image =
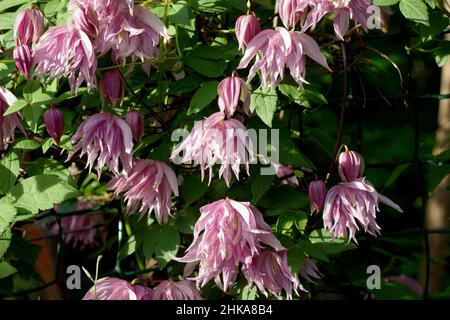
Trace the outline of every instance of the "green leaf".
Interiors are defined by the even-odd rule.
[[[135,253],[138,246],[136,238],[133,234],[128,240],[120,249],[118,257],[118,260],[121,261],[130,255],[134,254]]]
[[[270,192],[265,194],[260,200],[258,204],[263,208],[274,209],[304,209],[308,208],[309,202],[308,198],[306,194],[301,192],[298,192],[294,189],[288,186],[282,186],[275,189]]]
[[[287,255],[288,265],[290,269],[293,274],[297,274],[299,271],[304,262],[305,256],[303,251],[299,246],[295,246],[291,248],[289,248]]]
[[[42,175],[54,175],[59,177],[63,181],[72,186],[76,188],[76,185],[72,177],[69,172],[69,170],[57,161],[52,159],[40,158],[32,162],[27,168],[27,174],[31,176]]]
[[[266,91],[260,89],[256,89],[251,95],[251,101],[250,108],[252,112],[256,109],[256,113],[267,126],[272,127],[272,120],[277,107],[278,97],[275,89],[270,89]]]
[[[319,92],[286,84],[280,84],[278,87],[281,93],[288,98],[293,102],[299,105],[307,108],[311,108],[312,104],[326,104],[327,101],[324,95]]]
[[[0,200],[0,203],[4,201],[8,203],[13,204],[16,208],[24,210],[29,214],[37,214],[41,210],[46,210],[51,208],[56,204],[58,204],[68,199],[77,197],[79,193],[76,189],[63,181],[57,175],[39,175],[25,179],[16,184],[5,197]]]
[[[169,10],[168,15],[170,22],[174,24],[183,25],[190,25],[191,23],[190,11],[185,1],[177,1],[177,3],[173,4]]]
[[[251,182],[252,202],[253,204],[257,204],[260,199],[270,188],[273,180],[273,176],[272,175],[268,175],[254,174],[256,175],[252,175]]]
[[[390,175],[385,184],[384,189],[385,189],[392,185],[405,171],[409,168],[411,164],[402,164],[395,167],[395,168]]]
[[[223,72],[224,72],[228,65],[224,60],[216,60],[200,58],[196,56],[192,55],[185,56],[185,64],[192,69],[202,75],[210,78],[214,78],[218,77],[223,76]]]
[[[11,104],[6,111],[5,110],[4,116],[6,116],[21,110],[28,105],[28,102],[22,99],[18,99]]]
[[[185,206],[189,206],[192,203],[202,198],[208,189],[208,185],[207,180],[201,181],[200,175],[191,175],[193,176],[188,176],[184,178],[183,182],[180,188],[181,190],[181,194],[185,202]]]
[[[10,8],[21,5],[30,1],[31,0],[2,0],[0,3],[0,11],[3,11]]]
[[[2,233],[9,229],[11,224],[14,220],[15,217],[17,213],[17,209],[12,205],[2,198],[1,200],[0,198],[0,233]]]
[[[17,269],[16,269],[9,264],[9,263],[5,261],[1,261],[3,262],[0,262],[0,279],[6,278],[7,277],[17,272]]]
[[[190,207],[188,207],[180,211],[175,214],[175,225],[178,231],[185,234],[193,234],[195,224],[199,218],[201,216],[200,215],[197,209]]]
[[[20,163],[18,155],[14,151],[10,151],[5,155],[3,159],[0,160],[0,193],[6,194],[14,185],[16,181],[19,174],[20,168]]]
[[[389,6],[397,4],[400,0],[374,0],[371,2],[375,5],[382,6]]]
[[[12,149],[15,150],[19,149],[20,150],[34,150],[38,149],[41,145],[39,142],[29,139],[20,139],[22,140],[18,140],[13,144]]]
[[[149,229],[143,243],[143,248],[144,254],[146,258],[150,258],[154,253],[158,264],[159,269],[162,270],[172,258],[176,255],[180,241],[180,236],[178,232],[174,227],[167,225],[163,225],[153,224]]]
[[[33,244],[25,240],[22,236],[18,235],[14,235],[12,239],[11,244],[9,249],[9,253],[12,253],[17,260],[33,265],[37,258],[42,248],[38,245]]]
[[[242,290],[241,296],[241,300],[255,300],[257,296],[258,289],[256,285],[251,286],[247,285]]]
[[[1,259],[7,251],[10,245],[11,241],[12,233],[11,235],[11,231],[9,228],[0,233],[0,261]]]
[[[295,225],[300,232],[303,232],[307,223],[308,219],[308,215],[303,211],[291,210],[287,210],[282,213],[278,219],[277,224],[277,232],[284,233],[287,231],[291,231],[292,227]]]
[[[399,6],[400,10],[405,17],[406,18],[415,22],[424,24],[428,26],[429,24],[429,18],[427,6],[423,0],[401,0]]]
[[[191,100],[187,114],[191,115],[199,112],[209,105],[217,96],[217,89],[219,82],[217,81],[206,81],[201,86],[195,93]]]

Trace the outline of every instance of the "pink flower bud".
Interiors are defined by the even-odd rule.
[[[325,183],[321,180],[318,180],[310,182],[308,189],[308,193],[310,204],[310,212],[311,214],[315,212],[318,213],[322,210],[326,196],[327,191]]]
[[[22,75],[28,80],[30,79],[30,72],[32,65],[33,60],[32,58],[32,54],[31,50],[29,46],[25,44],[23,44],[14,48],[13,53],[13,57],[17,68]]]
[[[258,18],[253,14],[246,14],[248,15],[243,15],[238,18],[236,22],[235,30],[236,36],[238,40],[239,45],[239,49],[244,50],[248,44],[260,31],[260,26]]]
[[[39,38],[44,32],[44,16],[40,10],[30,8],[19,12],[15,21],[14,28],[14,38],[16,45],[24,44],[27,45],[31,45],[37,42]]]
[[[134,139],[139,142],[141,141],[144,134],[144,120],[142,116],[139,112],[135,111],[131,111],[127,113],[126,118],[127,123],[129,124],[131,129],[132,133]]]
[[[356,152],[352,151],[343,151],[339,156],[339,160],[338,171],[342,181],[346,182],[350,182],[362,176],[365,168],[364,160],[362,156]]]
[[[103,102],[106,100],[106,102],[114,106],[121,104],[124,94],[124,89],[123,82],[122,78],[120,74],[117,70],[112,70],[106,72],[101,79],[99,83],[99,90],[100,96]]]
[[[218,96],[219,94],[218,104],[221,111],[225,113],[228,117],[232,117],[236,110],[241,99],[241,95],[242,93],[243,101],[242,110],[249,115],[250,97],[246,83],[242,79],[234,75],[226,78],[218,85]]]
[[[82,7],[77,7],[72,13],[71,23],[74,27],[78,28],[86,33],[92,39],[96,37],[98,32],[99,27],[99,23],[97,13],[93,8],[89,6]]]
[[[64,122],[63,115],[61,111],[55,107],[52,107],[44,113],[44,122],[48,133],[55,141],[58,146],[59,146],[61,137],[64,131]]]

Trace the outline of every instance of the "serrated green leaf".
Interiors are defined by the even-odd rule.
[[[57,175],[40,175],[28,178],[21,181],[12,188],[7,195],[0,200],[0,203],[4,201],[13,205],[17,208],[23,210],[29,214],[37,214],[41,210],[46,210],[51,208],[56,204],[58,204],[68,199],[77,197],[79,193],[76,189],[63,181]]]
[[[39,142],[29,139],[20,139],[22,140],[18,140],[12,145],[12,149],[15,150],[34,150],[38,149],[41,145]]]
[[[10,245],[12,236],[11,231],[8,227],[7,229],[6,229],[2,232],[0,232],[0,261],[1,259],[7,251]],[[2,219],[0,214],[0,224]]]
[[[257,89],[251,94],[251,98],[250,111],[256,111],[256,113],[260,118],[267,126],[272,127],[272,120],[277,107],[278,97],[275,89],[270,89],[266,91],[261,89]]]
[[[415,22],[424,24],[429,26],[429,18],[427,6],[423,0],[401,0],[399,6],[400,10],[405,17],[406,18]]]
[[[0,279],[6,278],[7,277],[17,272],[17,269],[16,269],[9,264],[9,263],[5,261],[1,261],[3,262],[0,262]]]
[[[195,224],[197,221],[200,215],[197,209],[190,207],[188,207],[180,211],[175,214],[175,225],[178,231],[185,234],[193,234]]]
[[[371,2],[375,5],[382,6],[389,6],[397,4],[400,0],[374,0]]]
[[[252,202],[253,204],[257,204],[260,199],[270,188],[273,180],[273,176],[269,175],[265,175],[257,174],[256,175],[252,175],[251,182]]]
[[[28,105],[28,102],[22,99],[18,99],[11,104],[6,111],[5,110],[4,116],[6,116],[21,110]]]
[[[143,248],[144,254],[146,258],[150,258],[154,253],[158,264],[159,269],[162,270],[172,258],[176,255],[180,241],[180,236],[177,230],[173,227],[166,225],[161,225],[153,224],[148,230],[145,238],[143,241]]]

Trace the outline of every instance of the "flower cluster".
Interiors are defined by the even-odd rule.
[[[248,202],[238,202],[227,198],[211,203],[200,208],[201,215],[194,228],[194,239],[183,258],[176,258],[180,262],[187,263],[185,270],[185,276],[190,275],[199,264],[199,271],[197,276],[190,278],[196,282],[198,287],[203,286],[212,279],[225,292],[232,286],[237,277],[240,265],[242,265],[242,271],[249,283],[256,283],[262,292],[267,295],[266,289],[275,295],[279,296],[283,288],[289,296],[301,286],[296,276],[291,274],[287,266],[287,257],[285,253],[285,249],[271,231],[269,225],[265,222],[261,213]],[[270,250],[263,245],[271,247],[274,251]]]

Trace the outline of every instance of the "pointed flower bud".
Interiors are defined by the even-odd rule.
[[[63,115],[61,111],[55,107],[52,106],[51,108],[44,113],[44,122],[48,133],[55,141],[58,146],[59,146],[61,137],[64,131],[64,120]]]
[[[364,161],[362,156],[356,152],[352,151],[343,151],[339,156],[339,160],[338,171],[342,181],[346,182],[350,182],[358,178],[362,177],[365,168]]]
[[[95,10],[90,6],[86,6],[82,7],[76,7],[72,13],[71,22],[73,26],[83,31],[92,39],[96,37],[98,33],[99,27],[99,23],[97,14]]]
[[[133,138],[138,142],[140,142],[141,141],[144,134],[144,120],[142,116],[139,112],[135,111],[131,111],[127,113],[126,118],[127,123],[129,124],[132,131]]]
[[[310,182],[308,189],[308,193],[310,204],[310,212],[311,214],[315,212],[318,213],[321,211],[324,205],[325,200],[327,191],[325,183],[321,180],[318,180]]]
[[[99,91],[101,99],[109,104],[115,106],[122,103],[124,92],[123,80],[118,70],[110,70],[105,73],[101,79],[99,83]]]
[[[249,42],[260,32],[260,24],[258,18],[253,14],[246,14],[248,15],[243,15],[238,18],[236,22],[235,30],[236,36],[238,40],[239,45],[239,49],[244,51]]]
[[[228,117],[232,117],[238,107],[239,102],[241,99],[241,94],[243,99],[242,110],[249,115],[250,97],[246,83],[242,79],[234,75],[226,78],[218,85],[218,93],[219,97],[218,102],[220,110],[225,113]]]
[[[44,32],[44,17],[41,11],[36,9],[29,8],[20,12],[17,16],[14,26],[14,38],[16,45],[24,44],[27,45],[31,45],[37,42],[39,38]]]
[[[13,57],[17,68],[22,75],[28,80],[30,79],[30,72],[32,65],[33,60],[32,58],[32,54],[31,50],[29,46],[25,44],[23,44],[14,48],[13,53]]]

